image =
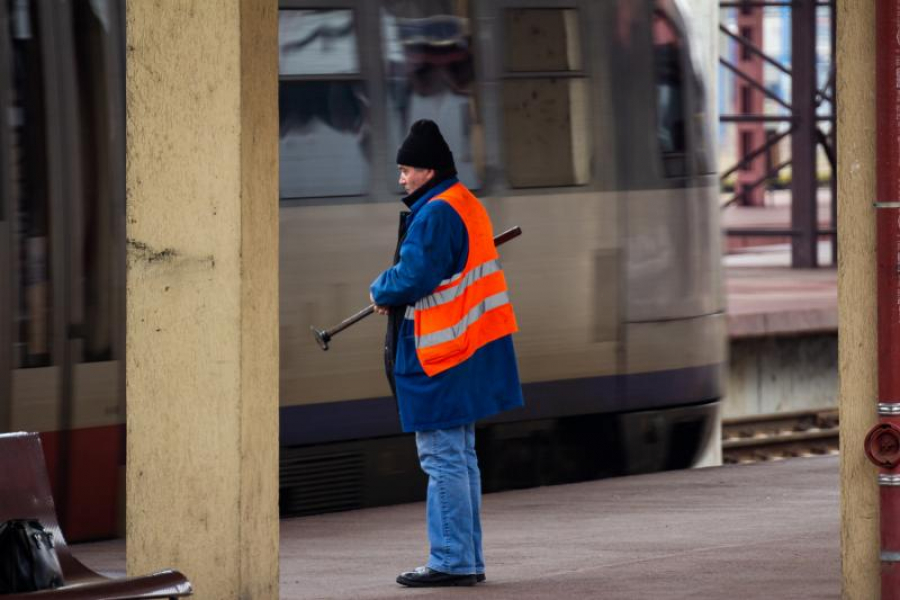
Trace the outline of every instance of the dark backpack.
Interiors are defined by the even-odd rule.
[[[54,546],[52,533],[47,531],[36,519],[15,519],[0,524],[0,594],[26,592],[61,587],[64,582],[61,567]]]

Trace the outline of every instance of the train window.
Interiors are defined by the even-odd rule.
[[[313,197],[360,195],[367,189],[369,176],[369,96],[359,68],[359,59],[353,11],[346,9],[325,10],[279,10],[279,23],[280,195],[282,199]]]
[[[687,171],[685,123],[684,82],[682,63],[683,41],[677,29],[668,17],[660,10],[654,10],[652,24],[653,57],[657,107],[657,136],[661,154],[663,172],[666,177],[678,177],[685,176]]]
[[[281,10],[279,16],[279,71],[281,75],[309,75],[354,74],[359,72],[359,59],[353,27],[353,12],[347,8],[340,10]]]
[[[582,67],[578,14],[576,9],[506,9],[505,14],[505,43],[506,67],[502,87],[504,130],[503,137],[507,178],[511,186],[517,188],[585,185],[590,179],[590,148],[587,83]]]
[[[506,63],[509,71],[517,72],[538,71],[578,71],[582,69],[578,27],[577,11],[573,9],[511,9],[506,11]]]
[[[468,3],[449,0],[429,0],[415,3],[402,0],[387,0],[383,5],[381,17],[387,93],[387,120],[389,148],[396,148],[401,144],[413,122],[423,118],[435,120],[453,153],[460,180],[473,190],[480,187],[484,163],[483,125],[479,111],[472,46],[471,24]],[[396,169],[392,164],[389,178],[396,179]]]

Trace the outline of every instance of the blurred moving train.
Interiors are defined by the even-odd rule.
[[[725,337],[714,158],[710,152],[705,85],[683,7],[676,0],[348,0],[282,1],[279,15],[281,287],[281,451],[280,492],[282,515],[295,515],[418,499],[424,492],[412,438],[401,434],[381,361],[385,320],[374,316],[341,334],[326,354],[313,342],[309,326],[329,326],[366,304],[369,282],[391,262],[400,205],[394,153],[412,121],[427,117],[438,121],[456,157],[461,179],[484,201],[498,231],[520,224],[525,234],[501,250],[521,331],[515,336],[527,406],[479,425],[477,441],[486,491],[690,466],[707,445],[722,391]],[[67,538],[84,540],[117,534],[123,493],[125,396],[124,391],[125,190],[124,5],[121,0],[0,0],[0,375],[0,430],[41,430]]]

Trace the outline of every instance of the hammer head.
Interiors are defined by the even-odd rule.
[[[318,330],[313,326],[309,327],[313,333],[315,339],[317,343],[323,351],[327,351],[329,348],[328,343],[332,337],[326,331],[322,331]]]

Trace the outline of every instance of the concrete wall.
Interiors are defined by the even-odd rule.
[[[278,598],[278,288],[278,202],[277,5],[275,1],[241,0],[198,2],[191,0],[140,1],[127,3],[127,320],[126,383],[127,419],[127,562],[130,575],[170,567],[182,570],[194,584],[197,598]]]
[[[723,403],[723,418],[747,415],[834,407],[838,404],[837,334],[820,334],[804,336],[733,339],[731,343],[727,395]]]

